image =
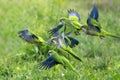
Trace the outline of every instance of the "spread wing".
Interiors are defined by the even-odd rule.
[[[98,10],[96,6],[97,5],[94,5],[89,16],[97,21],[98,21],[99,13],[98,15]]]
[[[70,47],[72,48],[79,44],[79,41],[72,37],[68,36],[68,38],[69,38],[71,42]]]
[[[89,17],[88,15],[87,23],[89,27],[90,28],[96,30],[97,32],[101,32],[101,27],[99,22],[98,21],[99,13],[98,15],[98,10],[96,6],[97,5],[94,5],[91,11]]]
[[[57,32],[65,25],[62,24],[57,25],[55,28],[54,28],[48,31],[51,36],[55,34],[57,33],[55,32]]]
[[[59,63],[55,61],[53,55],[50,56],[46,59],[40,63],[40,68],[43,69],[48,69],[58,64]]]
[[[23,39],[25,41],[29,42],[30,43],[34,43],[34,40],[39,38],[35,35],[34,34],[30,34],[28,30],[26,29],[24,30],[22,30],[18,32],[19,37]]]
[[[80,20],[80,14],[77,12],[71,9],[69,10],[68,11],[68,16],[70,20],[77,21],[79,22]]]

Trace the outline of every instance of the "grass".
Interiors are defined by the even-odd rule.
[[[61,1],[53,0],[37,0],[39,1],[31,0],[20,0],[19,2],[16,0],[1,0],[0,3],[1,7],[0,8],[0,40],[0,80],[72,80],[70,79],[77,80],[97,80],[95,79],[102,80],[119,80],[120,78],[120,71],[119,73],[120,67],[120,42],[119,40],[108,37],[107,37],[103,40],[102,40],[97,37],[92,37],[82,33],[78,36],[73,36],[79,40],[80,44],[76,47],[73,49],[77,52],[76,53],[80,55],[83,60],[83,63],[79,63],[81,62],[72,59],[71,64],[77,69],[80,74],[80,76],[77,75],[70,70],[69,69],[65,69],[61,66],[57,66],[49,70],[41,70],[37,68],[37,65],[41,60],[40,56],[37,55],[35,51],[33,46],[27,43],[26,43],[19,38],[17,32],[23,29],[28,29],[39,33],[39,35],[43,37],[45,39],[49,38],[48,37],[47,31],[51,28],[55,26],[59,23],[59,18],[63,16],[67,16],[67,9],[74,9],[80,13],[81,17],[81,23],[85,23],[89,12],[95,0],[91,1],[85,0],[84,1],[80,0],[59,0]],[[99,20],[101,23],[104,29],[115,34],[120,35],[120,13],[119,15],[120,9],[120,4],[119,0],[98,0],[96,1],[99,11]]]

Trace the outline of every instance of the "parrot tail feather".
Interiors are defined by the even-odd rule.
[[[120,36],[115,35],[111,34],[107,34],[107,36],[108,36],[120,39]]]

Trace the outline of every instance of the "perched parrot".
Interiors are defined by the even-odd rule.
[[[105,36],[109,36],[117,38],[120,38],[119,36],[113,35],[113,34],[108,32],[104,30],[98,20],[99,14],[98,15],[98,10],[96,6],[97,5],[94,5],[89,16],[88,17],[87,21],[87,25],[81,26],[81,30],[83,30],[86,34],[94,36],[99,36],[101,39],[105,37]]]
[[[67,67],[74,72],[78,74],[78,73],[68,60],[63,56],[59,55],[60,54],[52,50],[51,49],[48,53],[50,56],[46,59],[44,61],[40,62],[40,68],[44,69],[48,69],[54,67],[56,65],[60,64],[66,67]]]

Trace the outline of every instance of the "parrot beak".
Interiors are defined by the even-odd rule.
[[[18,32],[18,36],[21,37],[23,37],[21,35],[23,34],[20,32]]]
[[[23,37],[21,36],[28,34],[28,30],[26,29],[24,30],[22,30],[18,32],[19,37]]]
[[[48,55],[52,55],[50,54],[52,53],[49,49],[48,54]]]
[[[24,33],[24,30],[20,31],[18,33],[19,38],[20,36],[21,38]]]

